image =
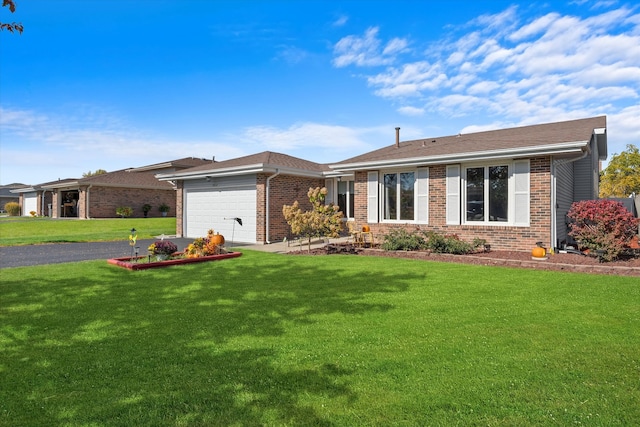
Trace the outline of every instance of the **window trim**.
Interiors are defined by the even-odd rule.
[[[340,183],[345,183],[346,187],[346,205],[347,211],[351,210],[350,209],[351,201],[350,197],[354,198],[353,206],[353,210],[355,211],[355,179],[351,178],[352,179],[344,179],[336,180],[336,192],[335,190],[336,197],[335,204],[339,206],[340,188]],[[348,212],[343,212],[344,215],[343,220],[348,220],[353,221],[355,218],[355,212]],[[353,195],[351,192],[350,187],[353,187]]]
[[[421,167],[419,168],[402,168],[377,171],[377,181],[378,187],[377,192],[378,204],[377,208],[380,213],[379,222],[391,224],[428,224],[429,218],[429,167]],[[390,174],[394,174],[398,175],[397,189],[401,187],[400,173],[412,173],[414,177],[413,190],[413,219],[388,219],[384,218],[385,206],[384,207],[385,200],[384,193],[385,189],[384,184],[384,175]],[[426,201],[425,207],[420,205],[420,201]],[[398,196],[397,205],[400,205],[400,198]],[[400,210],[397,211],[400,215]]]
[[[459,204],[460,220],[460,224],[470,226],[486,226],[490,227],[511,226],[529,226],[530,216],[526,214],[526,222],[516,223],[517,209],[529,209],[530,199],[529,190],[516,192],[516,179],[518,179],[516,172],[518,163],[522,164],[526,162],[526,173],[527,183],[530,183],[530,176],[529,159],[525,160],[498,160],[490,162],[461,164],[459,176],[460,192]],[[507,221],[489,221],[489,215],[485,214],[484,221],[473,221],[467,220],[466,210],[467,202],[467,170],[475,168],[483,168],[485,187],[484,185],[485,212],[490,212],[488,192],[488,171],[490,167],[495,167],[498,166],[508,166],[507,191],[507,201],[508,205],[507,214]],[[523,196],[526,195],[529,200],[525,207],[516,206],[516,202],[517,196]]]

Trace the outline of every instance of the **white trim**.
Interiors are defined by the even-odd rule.
[[[378,223],[379,213],[379,200],[378,196],[379,190],[379,175],[377,171],[370,171],[367,175],[367,223]]]
[[[461,169],[460,165],[446,165],[446,225],[459,225],[461,222],[461,177],[460,178]]]
[[[416,172],[415,197],[415,203],[414,207],[416,224],[429,224],[429,168],[418,168]]]

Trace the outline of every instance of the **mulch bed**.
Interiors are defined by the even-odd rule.
[[[314,255],[351,254],[358,255],[416,259],[445,262],[450,262],[479,265],[517,267],[544,270],[575,272],[598,274],[640,277],[640,254],[637,250],[624,257],[612,262],[600,262],[597,257],[566,253],[561,253],[550,255],[544,260],[533,260],[530,252],[510,251],[498,251],[482,252],[465,255],[439,254],[423,251],[387,251],[377,248],[357,248],[351,245],[329,244],[322,248],[289,252],[289,254]]]

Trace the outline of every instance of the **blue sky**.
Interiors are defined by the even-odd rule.
[[[394,143],[396,126],[401,127],[401,140],[415,139],[607,114],[610,154],[623,151],[628,144],[640,145],[640,6],[637,2],[576,0],[572,1],[369,1],[17,0],[15,14],[0,8],[0,22],[21,22],[25,29],[22,35],[0,32],[0,184],[18,183],[37,184],[100,169],[110,171],[193,156],[222,160],[269,150],[323,163],[335,162]]]

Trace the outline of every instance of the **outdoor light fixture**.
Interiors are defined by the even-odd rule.
[[[131,260],[133,260],[134,252],[134,246],[135,248],[136,257],[137,255],[139,247],[135,247],[137,240],[137,236],[136,231],[138,231],[134,228],[130,229],[129,244],[131,248]]]

